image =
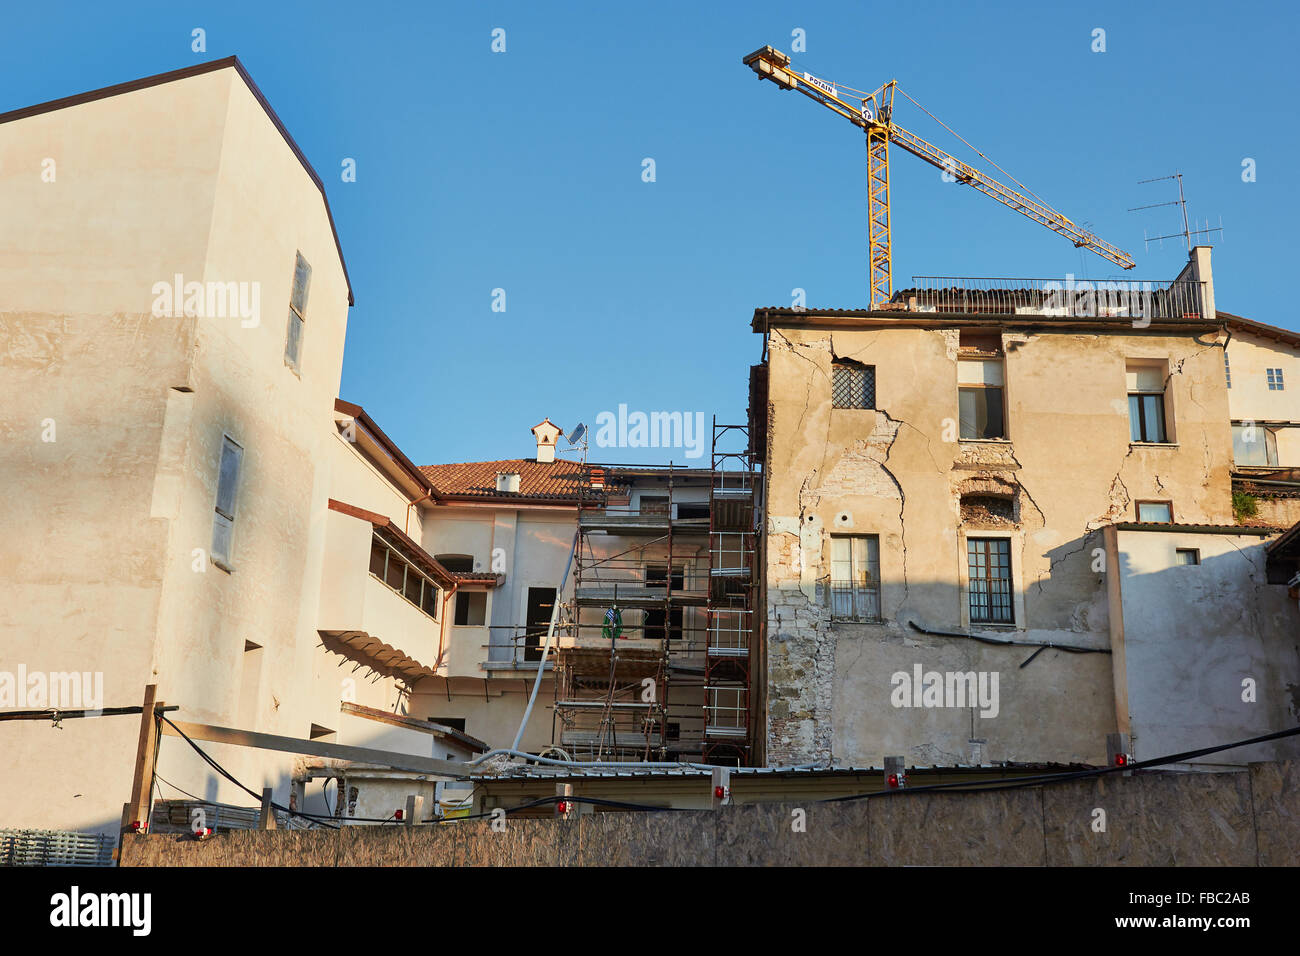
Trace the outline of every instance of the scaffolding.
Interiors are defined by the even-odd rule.
[[[584,465],[574,569],[574,588],[557,649],[553,742],[575,760],[705,760],[744,766],[751,752],[752,727],[749,661],[753,639],[754,548],[753,465],[750,452],[720,452],[718,440],[747,435],[745,427],[715,425],[711,467]]]

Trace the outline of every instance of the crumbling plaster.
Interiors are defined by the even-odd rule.
[[[1098,528],[1132,518],[1136,499],[1172,499],[1177,522],[1230,522],[1231,443],[1219,345],[1211,339],[1153,334],[1004,333],[1009,442],[956,442],[958,331],[903,328],[856,330],[784,327],[769,332],[768,560],[768,763],[787,764],[816,760],[875,765],[885,754],[905,754],[912,764],[1105,759],[1105,734],[1115,729],[1109,655],[1048,650],[1020,666],[1044,642],[1107,650],[1108,607]],[[1029,647],[1003,647],[921,633],[911,625],[956,632],[965,629],[965,533],[960,516],[960,493],[980,487],[1014,489],[1018,521],[1011,533],[1017,604],[1016,627],[982,631]],[[883,624],[833,622],[818,583],[829,579],[829,533],[879,534]],[[890,675],[919,663],[927,670],[998,671],[1003,704],[998,718],[980,719],[972,708],[902,709],[890,705]],[[1130,359],[1166,359],[1176,445],[1130,445],[1124,366]],[[876,367],[876,409],[831,409],[831,363],[847,357]]]

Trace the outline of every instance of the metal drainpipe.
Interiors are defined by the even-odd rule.
[[[427,491],[423,496],[409,503],[406,510],[406,517],[405,521],[404,532],[409,538],[409,524],[411,512],[411,508],[415,507],[421,502],[425,500],[432,500],[432,491]]]
[[[457,591],[459,586],[459,582],[455,582],[444,598],[444,604],[441,624],[440,626],[439,647],[434,669],[436,671],[441,667],[444,652],[445,634],[447,626],[447,618],[448,606],[452,597]]]

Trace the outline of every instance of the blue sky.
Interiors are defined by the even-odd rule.
[[[765,43],[790,52],[793,29],[805,30],[807,49],[795,62],[843,84],[870,90],[890,78],[1061,212],[1132,254],[1139,265],[1125,278],[1173,278],[1186,258],[1180,238],[1144,249],[1143,237],[1180,229],[1176,207],[1129,214],[1127,208],[1176,198],[1172,183],[1138,185],[1137,180],[1183,171],[1191,215],[1226,228],[1213,242],[1218,306],[1269,323],[1300,329],[1290,302],[1297,209],[1294,41],[1300,17],[1293,7],[1213,3],[1125,4],[429,3],[402,11],[380,4],[138,3],[129,11],[54,3],[10,8],[0,40],[0,111],[237,53],[325,181],[355,291],[342,384],[342,397],[361,404],[420,463],[529,456],[532,425],[547,416],[566,429],[615,409],[683,411],[743,421],[749,365],[760,360],[760,338],[747,328],[754,306],[791,304],[792,289],[805,288],[809,307],[862,307],[866,300],[865,150],[860,132],[813,102],[757,80],[740,59]],[[892,160],[896,287],[919,275],[1106,278],[1118,274],[1111,265],[897,150]],[[894,118],[902,125],[996,175],[915,107],[900,98]],[[593,459],[630,461],[683,460],[682,449],[593,450]],[[190,52],[193,28],[206,30],[207,53]],[[357,160],[357,182],[339,179],[344,157]],[[490,50],[495,28],[505,29],[506,52]],[[1242,182],[1245,158],[1256,160],[1256,182]],[[497,288],[505,289],[505,313],[490,308]],[[655,182],[641,179],[645,158],[655,160]],[[1092,52],[1097,28],[1105,31],[1105,52]]]

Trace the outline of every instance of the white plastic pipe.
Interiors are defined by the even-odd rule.
[[[544,670],[552,643],[559,614],[564,587],[578,546],[580,531],[575,530],[574,540],[555,596],[552,615],[541,654],[537,674],[527,707],[523,716],[516,736],[509,750],[518,750],[537,697],[542,681]]]

